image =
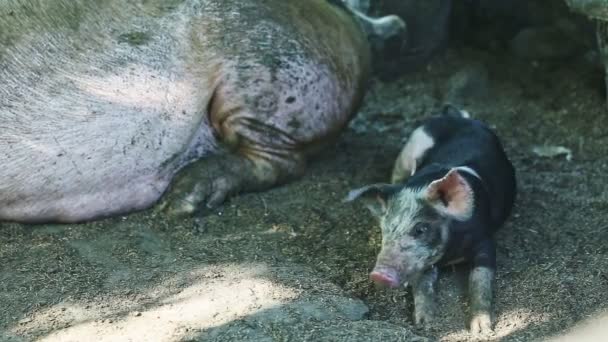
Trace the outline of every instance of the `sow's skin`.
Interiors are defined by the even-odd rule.
[[[486,333],[492,330],[491,314],[494,278],[496,266],[493,234],[504,222],[510,214],[516,195],[515,171],[496,135],[483,123],[468,118],[468,113],[447,105],[442,115],[430,118],[412,133],[396,162],[393,174],[393,184],[374,184],[350,192],[346,200],[363,199],[372,212],[379,217],[382,233],[382,246],[375,267],[370,276],[374,282],[394,287],[409,283],[413,286],[416,325],[430,323],[435,307],[433,296],[438,267],[463,262],[470,262],[472,266],[469,277],[469,296],[471,312],[470,328],[473,333]]]
[[[1,0],[0,5],[0,220],[31,222],[55,221],[72,223],[147,208],[156,202],[174,179],[173,190],[159,208],[170,214],[190,214],[202,206],[214,207],[236,192],[264,190],[302,175],[308,153],[331,140],[344,127],[361,102],[369,72],[369,48],[364,28],[347,9],[324,0],[43,0]]]

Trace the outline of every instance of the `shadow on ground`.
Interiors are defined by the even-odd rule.
[[[402,141],[419,120],[441,106],[451,75],[473,62],[488,68],[488,90],[483,96],[469,96],[466,107],[473,115],[495,126],[517,168],[520,191],[514,216],[498,235],[498,288],[496,296],[496,340],[523,341],[557,338],[586,321],[597,319],[605,324],[608,299],[608,199],[606,195],[608,134],[604,101],[596,87],[597,71],[575,60],[560,64],[519,62],[511,58],[458,49],[449,52],[424,70],[388,84],[375,83],[358,118],[339,142],[314,162],[303,180],[264,193],[243,195],[230,201],[220,212],[206,218],[202,234],[194,234],[192,220],[174,221],[155,216],[151,211],[80,225],[0,225],[0,339],[9,341],[124,340],[194,341],[201,340],[329,340],[410,341],[417,335],[448,341],[477,340],[466,332],[466,297],[462,290],[462,270],[445,270],[439,284],[440,312],[435,328],[425,332],[411,326],[412,301],[407,290],[389,291],[373,287],[367,278],[380,242],[378,227],[362,207],[340,203],[349,189],[368,183],[386,180]],[[573,159],[539,157],[531,152],[533,145],[560,145],[572,149]]]

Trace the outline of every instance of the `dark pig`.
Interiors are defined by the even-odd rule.
[[[392,184],[373,184],[350,192],[346,200],[363,199],[370,210],[379,218],[382,232],[382,247],[377,259],[376,265],[370,276],[374,282],[394,287],[408,283],[412,284],[415,308],[415,320],[417,324],[430,323],[435,307],[433,296],[438,267],[463,262],[470,262],[469,288],[471,313],[470,328],[472,332],[489,332],[492,328],[491,312],[496,265],[493,233],[502,225],[510,214],[516,195],[515,171],[498,138],[484,123],[468,118],[468,113],[447,105],[441,115],[430,118],[413,132],[398,158],[394,168]]]
[[[325,0],[19,0],[1,0],[0,5],[0,220],[77,222],[151,207],[172,184],[172,190],[158,208],[169,214],[191,214],[200,208],[215,207],[235,193],[268,189],[302,175],[308,156],[335,138],[356,111],[363,98],[370,69],[370,49],[362,21],[349,10]],[[403,26],[403,22],[392,17],[379,32],[392,32],[391,25]]]
[[[437,54],[443,51],[446,47],[449,39],[450,27],[450,20],[453,4],[453,0],[379,0],[370,2],[369,12],[375,14],[389,13],[397,15],[407,23],[407,33],[400,35],[394,35],[392,38],[373,43],[377,54],[383,56],[374,60],[374,70],[382,80],[392,80],[402,74],[419,69],[426,64]]]
[[[470,44],[480,45],[485,49],[493,46],[499,42],[507,43],[521,29],[527,26],[534,26],[533,13],[544,12],[534,6],[540,6],[537,1],[515,0],[504,1],[490,0],[464,0],[460,1],[446,0],[378,0],[374,1],[354,0],[346,0],[353,3],[361,3],[361,8],[376,15],[393,14],[403,18],[407,24],[407,32],[401,36],[394,35],[391,39],[381,40],[379,44],[374,44],[382,58],[377,58],[373,67],[381,79],[391,80],[402,74],[419,69],[432,60],[433,57],[444,52],[452,40]]]

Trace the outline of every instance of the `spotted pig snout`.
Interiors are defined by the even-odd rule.
[[[398,272],[394,269],[390,268],[380,268],[376,267],[370,274],[370,278],[374,283],[385,286],[393,288],[398,287],[400,283],[399,278]]]

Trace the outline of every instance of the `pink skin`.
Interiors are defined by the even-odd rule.
[[[370,274],[370,278],[374,283],[392,288],[396,288],[403,284],[405,284],[412,280],[411,278],[424,269],[429,265],[433,263],[427,256],[415,253],[411,253],[412,250],[425,251],[423,248],[411,248],[409,252],[402,252],[398,246],[405,245],[403,242],[395,245],[393,243],[383,247],[379,254],[374,268]]]
[[[0,220],[26,222],[80,222],[145,209],[155,204],[172,184],[170,193],[162,198],[172,200],[163,212],[175,215],[191,214],[199,207],[218,205],[227,197],[239,192],[265,190],[301,176],[309,153],[332,141],[340,133],[361,104],[369,71],[369,47],[364,32],[348,13],[324,0],[232,0],[228,11],[224,0],[185,0],[165,11],[158,1],[90,1],[50,0],[41,7],[36,0],[1,0],[0,13],[11,13],[11,9],[28,8],[17,15],[2,15],[0,25]],[[119,35],[129,35],[133,27],[146,27],[155,33],[139,44],[122,42]],[[78,13],[76,29],[65,29],[67,14],[59,14],[64,7],[68,13]],[[33,35],[33,27],[46,28]]]
[[[392,260],[418,260],[420,261],[404,265],[403,263],[399,264],[383,262],[377,262],[374,268],[370,274],[370,280],[377,284],[391,288],[396,288],[403,284],[406,284],[416,278],[418,274],[424,270],[429,266],[433,264],[433,262],[427,263],[419,259],[420,258],[408,257]],[[381,251],[381,256],[384,256]]]
[[[370,278],[374,283],[392,288],[396,288],[400,285],[399,276],[397,271],[391,268],[375,268],[370,274]]]
[[[381,250],[378,255],[374,269],[370,274],[370,278],[374,283],[392,288],[396,288],[408,281],[409,276],[414,273],[420,267],[419,262],[411,262],[412,261],[420,261],[424,259],[417,255],[401,251],[401,246],[412,244],[414,241],[403,242],[402,240],[394,239],[389,239],[384,242]],[[404,262],[406,259],[410,262]]]
[[[405,267],[399,260],[408,260],[406,255],[403,255],[396,246],[391,243],[384,244],[378,256],[374,269],[370,274],[370,278],[374,283],[392,288],[400,287],[401,279],[404,275]]]

